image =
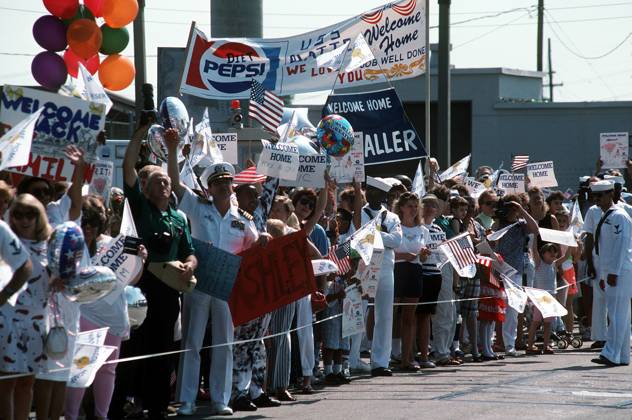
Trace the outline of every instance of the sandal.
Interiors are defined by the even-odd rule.
[[[276,394],[276,398],[280,401],[285,402],[291,402],[296,401],[296,398],[287,390],[283,390],[285,391],[281,391]]]
[[[436,363],[437,366],[460,366],[461,364],[460,362],[454,359],[449,358],[438,361]]]
[[[555,353],[552,347],[548,346],[547,347],[543,349],[543,353],[549,355],[555,354]]]
[[[313,390],[312,386],[308,384],[309,385],[306,385],[302,386],[301,390],[301,394],[308,395],[313,394],[314,391]]]
[[[542,353],[542,352],[538,347],[532,346],[531,347],[527,347],[524,352],[528,355],[541,355]]]

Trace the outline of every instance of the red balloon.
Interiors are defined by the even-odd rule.
[[[104,2],[104,0],[84,0],[84,5],[92,12],[95,17],[101,17],[102,15],[102,10]]]
[[[102,34],[100,29],[93,20],[85,19],[78,19],[70,24],[67,31],[67,38],[69,47],[73,50],[74,53],[86,60],[98,53],[102,42]]]
[[[47,10],[53,15],[63,19],[68,19],[74,16],[77,11],[79,4],[78,0],[43,0],[44,5]]]
[[[83,59],[77,55],[69,48],[64,52],[63,58],[67,68],[68,74],[77,79],[79,72],[79,68],[78,66],[80,62],[93,76],[97,72],[100,62],[99,54],[96,54],[92,57],[87,60]]]

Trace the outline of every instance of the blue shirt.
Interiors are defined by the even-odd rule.
[[[325,256],[328,254],[329,247],[330,245],[329,240],[323,227],[318,224],[316,224],[312,232],[309,236],[310,239],[322,255]]]

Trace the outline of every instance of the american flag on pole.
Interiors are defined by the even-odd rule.
[[[350,257],[349,259],[351,246],[350,245],[350,240],[349,240],[339,245],[335,245],[330,247],[328,255],[328,258],[332,261],[338,266],[339,270],[339,274],[344,274],[351,270]]]
[[[529,162],[529,155],[515,155],[512,161],[512,172],[514,172],[518,170],[526,167]]]
[[[249,118],[256,120],[268,131],[275,133],[277,128],[280,124],[282,119],[284,102],[280,98],[271,92],[264,89],[263,85],[253,79],[251,85],[249,112]]]
[[[466,232],[443,243],[440,247],[446,255],[459,274],[465,271],[464,269],[469,266],[477,263],[477,259],[474,248],[468,233]]]

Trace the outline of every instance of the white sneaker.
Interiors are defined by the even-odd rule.
[[[511,349],[506,351],[505,354],[506,357],[518,357],[520,356],[515,349]]]
[[[211,414],[214,415],[223,415],[227,416],[233,414],[233,410],[228,406],[221,404],[214,404],[213,409]]]
[[[181,407],[178,408],[177,413],[178,415],[185,416],[191,416],[196,413],[196,408],[195,403],[191,402],[184,402]]]
[[[350,367],[351,372],[356,373],[370,373],[371,371],[371,366],[367,363],[361,360],[355,365]]]

